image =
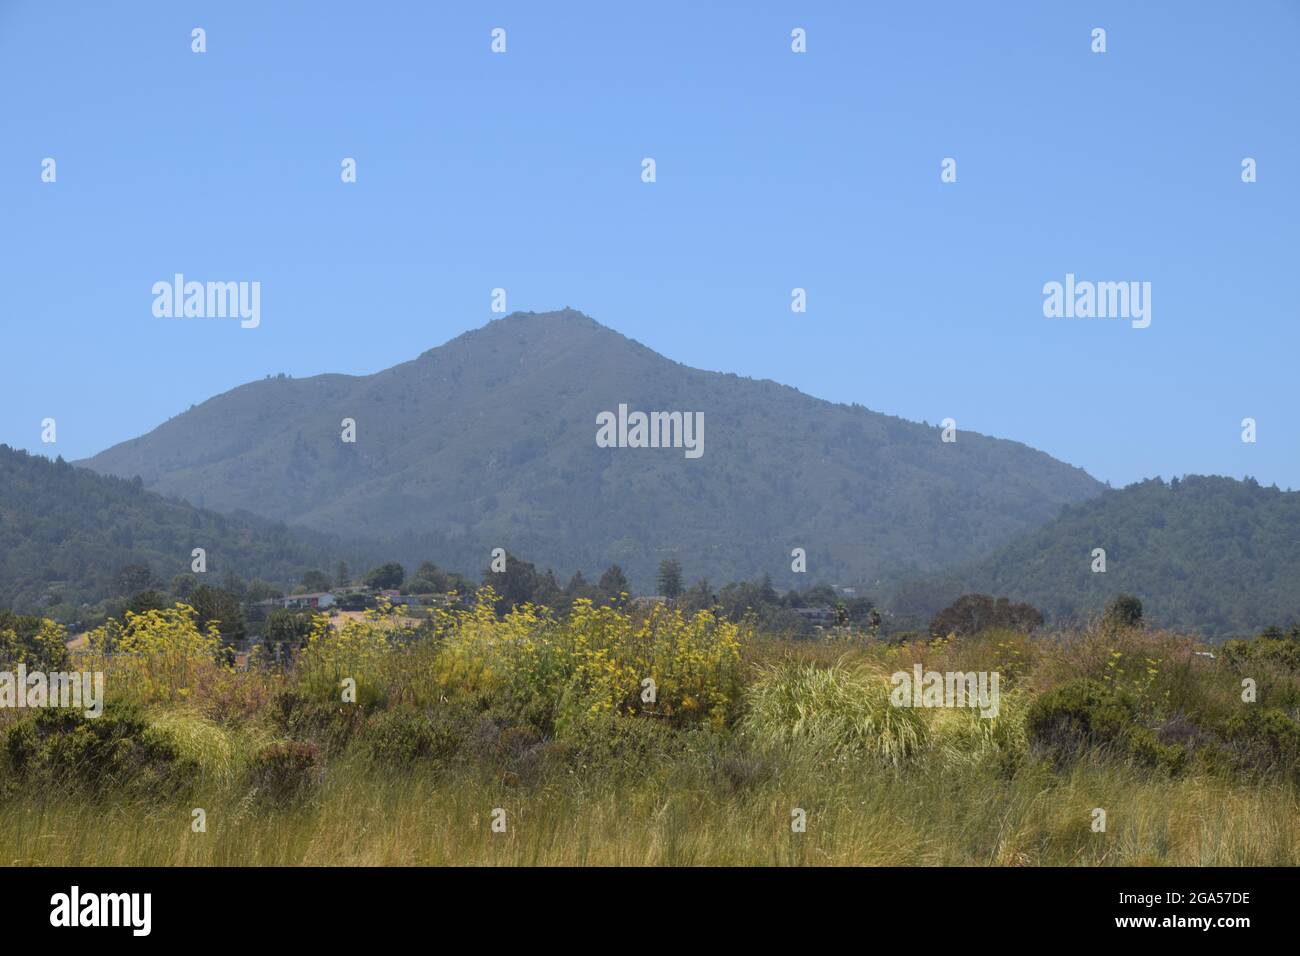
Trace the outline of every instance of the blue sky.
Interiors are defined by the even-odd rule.
[[[574,307],[684,364],[782,381],[820,397],[1025,441],[1117,485],[1158,474],[1219,473],[1300,488],[1300,433],[1295,395],[1300,237],[1300,3],[1205,3],[461,3],[140,2],[87,4],[0,0],[0,274],[4,290],[0,442],[74,460],[141,433],[210,396],[266,374],[373,373],[491,320],[490,290],[505,287],[511,311]],[[150,287],[178,272],[197,279],[260,281],[262,324],[154,318]],[[1070,272],[1088,280],[1152,282],[1152,323],[1043,317],[1042,285]],[[358,183],[340,183],[341,158],[357,158]],[[808,313],[791,313],[790,289],[807,288]],[[791,28],[807,29],[808,53],[790,52]],[[40,443],[44,417],[58,421],[58,444]],[[1258,420],[1259,442],[1242,443],[1240,420]],[[939,182],[944,157],[958,160],[958,182]],[[489,52],[492,28],[507,30],[507,53]],[[1259,182],[1242,184],[1240,162],[1255,157]],[[1107,29],[1107,53],[1090,52],[1092,28]],[[658,182],[641,183],[641,159],[656,159]],[[207,53],[191,53],[193,27],[207,29]],[[43,158],[57,160],[57,183],[40,182]]]

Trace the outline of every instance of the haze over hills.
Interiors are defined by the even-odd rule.
[[[1062,506],[1096,496],[1104,487],[1084,472],[1019,443],[960,431],[956,443],[941,443],[939,428],[816,399],[787,386],[682,366],[572,310],[549,313],[514,313],[383,372],[365,376],[327,374],[304,379],[270,378],[233,389],[82,463],[103,473],[142,479],[144,487],[222,512],[239,509],[326,532],[394,541],[403,561],[427,557],[470,572],[485,566],[491,549],[498,546],[564,573],[621,563],[636,588],[653,591],[655,566],[665,557],[676,556],[690,578],[737,579],[770,573],[776,583],[804,583],[811,578],[849,583],[940,569],[970,561],[1055,517]],[[703,412],[704,454],[692,460],[679,448],[601,448],[596,444],[597,416],[622,404],[631,410]],[[790,574],[791,549],[806,548],[809,575]],[[356,421],[356,443],[341,441],[343,419]]]
[[[905,589],[913,595],[925,595],[930,605],[914,611],[934,610],[960,593],[978,591],[1030,602],[1059,623],[1084,620],[1100,611],[1111,597],[1122,592],[1141,598],[1149,623],[1207,637],[1249,634],[1271,625],[1285,627],[1300,621],[1300,493],[1217,476],[1190,476],[1165,482],[1154,478],[1066,507],[1060,516],[942,582],[920,582]],[[1092,571],[1094,548],[1105,550],[1105,573]]]

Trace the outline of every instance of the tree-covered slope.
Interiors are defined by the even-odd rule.
[[[204,548],[207,561],[206,579],[218,584],[229,571],[244,579],[259,578],[280,585],[291,584],[310,568],[333,568],[339,556],[338,548],[324,536],[297,530],[248,514],[225,515],[203,510],[144,490],[138,482],[106,476],[0,445],[0,606],[75,620],[85,607],[109,597],[124,597],[141,586],[140,566],[148,567],[155,581],[165,584],[174,574],[191,573],[192,549]]]
[[[790,572],[791,548],[806,548],[810,572],[821,580],[862,581],[912,568],[923,571],[972,560],[1103,489],[1091,476],[1024,445],[962,431],[956,443],[942,443],[938,428],[810,397],[788,386],[681,366],[573,311],[508,316],[376,375],[268,379],[238,387],[84,463],[97,471],[142,479],[145,487],[221,511],[240,509],[342,535],[408,540],[409,549],[449,567],[480,569],[498,546],[565,573],[621,563],[637,588],[651,590],[658,561],[675,555],[691,579],[735,580],[770,573],[779,584],[807,583]],[[603,448],[596,445],[597,415],[625,403],[633,410],[703,412],[704,456],[688,460],[681,449]],[[356,444],[340,440],[345,417],[356,421]]]
[[[1154,478],[1064,509],[1057,519],[1002,548],[959,577],[963,588],[1028,601],[1058,621],[1085,618],[1100,611],[1112,596],[1123,592],[1141,598],[1148,623],[1213,637],[1254,632],[1269,625],[1285,625],[1300,621],[1300,493],[1222,477],[1191,476],[1166,482]],[[1093,549],[1105,549],[1106,572],[1093,572]]]

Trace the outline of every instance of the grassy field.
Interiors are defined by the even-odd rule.
[[[1102,628],[1032,638],[1008,631],[900,645],[849,638],[790,642],[704,615],[580,607],[565,621],[530,607],[499,621],[486,602],[470,612],[442,612],[420,627],[380,614],[316,632],[291,669],[230,670],[184,610],[149,613],[95,634],[68,664],[106,674],[108,706],[98,719],[67,711],[1,711],[0,854],[13,865],[730,865],[1288,865],[1300,863],[1300,642],[1269,636],[1234,643],[1204,658],[1190,639],[1137,629]],[[1001,697],[996,718],[967,707],[899,707],[891,699],[892,673],[925,670],[999,673]]]

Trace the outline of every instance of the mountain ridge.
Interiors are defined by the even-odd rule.
[[[908,593],[893,602],[897,609],[921,619],[961,593],[983,592],[1033,604],[1059,625],[1082,624],[1099,614],[1110,599],[1122,593],[1142,599],[1148,623],[1206,637],[1251,634],[1270,626],[1287,627],[1300,621],[1300,493],[1218,475],[1187,475],[1170,479],[1151,478],[1063,508],[1059,516],[962,569],[909,584],[903,590],[915,596],[915,606],[909,606]],[[1094,549],[1104,550],[1105,571],[1093,570],[1100,565]]]
[[[140,477],[146,487],[221,511],[241,508],[269,518],[345,536],[409,540],[451,566],[485,564],[491,547],[504,547],[564,572],[622,562],[638,586],[649,586],[658,559],[678,556],[690,574],[720,578],[766,573],[789,581],[790,550],[806,547],[813,568],[853,581],[967,561],[1054,516],[1061,505],[1099,493],[1104,487],[1085,472],[1020,443],[962,431],[955,444],[943,444],[938,428],[808,395],[789,385],[684,366],[574,310],[543,313],[513,312],[387,369],[359,377],[330,372],[306,378],[269,378],[236,387],[78,464],[109,474]],[[707,424],[704,457],[686,462],[645,449],[604,449],[596,447],[596,415],[622,403],[636,409],[703,411]],[[356,444],[340,440],[344,418],[356,421]]]
[[[178,574],[219,585],[229,575],[287,586],[311,569],[333,570],[339,558],[370,560],[372,553],[352,542],[345,543],[307,529],[296,529],[246,512],[216,513],[148,491],[132,480],[98,474],[60,459],[53,460],[0,445],[0,607],[51,614],[67,621],[93,614],[92,606],[112,596],[130,597],[113,583],[123,568],[133,565],[148,567],[153,585],[161,587]],[[201,575],[192,572],[193,548],[205,549],[206,572]]]

